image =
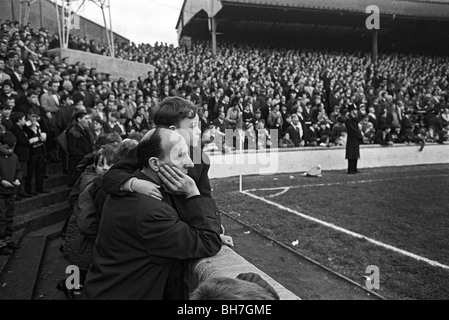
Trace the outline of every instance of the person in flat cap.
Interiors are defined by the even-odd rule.
[[[360,156],[360,143],[363,143],[363,137],[358,125],[358,109],[353,103],[348,106],[349,115],[345,121],[345,125],[347,133],[346,151],[346,155],[345,157],[348,161],[348,174],[355,174],[360,172],[357,168],[357,163]]]

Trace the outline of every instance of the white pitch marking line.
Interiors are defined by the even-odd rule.
[[[436,175],[416,176],[402,177],[387,179],[379,179],[363,180],[351,181],[337,182],[327,183],[315,184],[297,185],[285,187],[258,188],[254,189],[248,189],[241,192],[245,192],[266,191],[283,189],[287,188],[289,189],[296,188],[312,187],[323,186],[330,186],[346,184],[354,184],[363,183],[380,182],[391,181],[407,179],[419,179],[423,178],[444,177],[449,176],[449,174],[444,174],[440,175]]]
[[[281,195],[285,193],[289,190],[290,190],[291,187],[284,187],[282,191],[268,196],[269,198],[274,197]]]
[[[449,266],[443,264],[401,249],[395,247],[381,242],[365,236],[337,226],[331,223],[326,222],[312,217],[289,208],[272,201],[265,199],[265,198],[254,195],[247,191],[242,191],[242,193],[254,198],[262,201],[274,206],[278,208],[292,213],[306,219],[320,224],[331,228],[335,230],[339,231],[357,238],[363,239],[371,243],[384,248],[391,250],[395,252],[412,258],[416,260],[425,262],[433,266],[440,267],[444,269],[449,270]]]

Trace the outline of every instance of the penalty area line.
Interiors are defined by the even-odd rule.
[[[449,174],[444,174],[440,175],[436,175],[414,176],[402,177],[386,179],[373,179],[365,180],[345,181],[337,182],[321,183],[300,185],[286,186],[279,187],[259,188],[248,189],[241,192],[245,193],[248,192],[267,191],[282,190],[281,192],[268,196],[271,197],[275,197],[280,195],[286,192],[291,189],[300,188],[319,187],[328,186],[343,185],[356,184],[360,184],[376,182],[381,182],[392,181],[413,179],[430,178],[441,177],[445,177],[449,176]]]
[[[268,197],[273,198],[271,197],[276,197],[285,193],[289,190],[290,190],[291,187],[285,187],[281,189],[283,189],[283,190],[279,192],[268,196]]]
[[[303,218],[317,223],[341,232],[356,238],[363,239],[373,244],[395,252],[406,256],[414,259],[420,261],[427,263],[432,266],[439,267],[444,269],[449,270],[449,266],[443,264],[437,261],[432,260],[418,255],[395,247],[376,240],[357,233],[351,231],[328,222],[321,220],[299,212],[259,196],[254,195],[247,191],[242,191],[242,193],[253,198],[264,202],[274,206],[282,210],[287,211]]]

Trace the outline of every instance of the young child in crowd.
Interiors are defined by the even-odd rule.
[[[22,173],[18,157],[13,151],[17,140],[15,136],[10,132],[5,132],[0,138],[0,210],[0,255],[9,255],[13,253],[13,250],[19,248],[16,244],[12,242],[11,238],[13,234],[13,220],[15,212],[15,199],[22,176]]]

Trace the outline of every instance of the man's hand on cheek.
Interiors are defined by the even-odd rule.
[[[162,165],[158,174],[164,184],[169,190],[175,194],[182,194],[188,198],[193,196],[200,195],[199,191],[193,179],[184,173],[176,167],[170,167],[167,165]]]

